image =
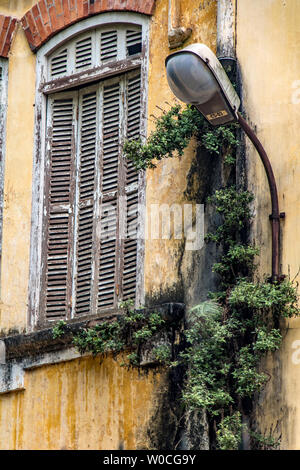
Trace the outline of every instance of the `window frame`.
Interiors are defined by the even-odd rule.
[[[28,306],[28,327],[30,331],[47,327],[52,323],[44,320],[39,315],[40,307],[42,268],[44,262],[43,243],[43,214],[45,191],[45,185],[44,172],[46,159],[47,95],[62,91],[66,92],[74,87],[83,85],[87,87],[93,82],[139,68],[141,73],[141,137],[145,136],[147,131],[146,117],[147,113],[147,96],[149,44],[149,18],[139,14],[127,12],[113,12],[109,13],[103,13],[81,21],[69,27],[56,35],[38,50],[36,60],[36,87],[33,173],[32,212],[29,291]],[[135,57],[95,67],[89,72],[84,71],[74,74],[70,77],[55,79],[49,82],[48,77],[48,57],[54,50],[58,50],[65,42],[90,30],[117,24],[126,24],[141,27],[143,49],[139,58]],[[137,270],[136,307],[144,303],[144,244],[145,222],[144,217],[142,213],[139,222],[139,230],[137,256]],[[145,201],[145,172],[140,172],[138,183],[138,203],[144,207]],[[84,318],[92,319],[100,316],[90,314],[84,317],[77,317],[68,321],[78,321]]]

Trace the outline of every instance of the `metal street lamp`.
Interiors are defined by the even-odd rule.
[[[254,145],[263,163],[269,184],[272,207],[270,218],[272,226],[272,282],[279,280],[279,258],[280,236],[280,219],[286,215],[279,212],[278,193],[274,175],[270,161],[261,143],[253,131],[238,111],[240,104],[240,100],[220,62],[212,51],[203,44],[193,44],[185,48],[169,55],[166,59],[166,67],[168,83],[174,94],[183,102],[194,105],[213,126],[225,124],[238,121],[240,125]]]

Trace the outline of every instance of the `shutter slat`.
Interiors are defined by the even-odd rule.
[[[54,214],[50,211],[48,223],[47,258],[46,281],[46,318],[52,317],[61,318],[65,318],[67,309],[66,289],[68,273],[68,259],[69,237],[69,215],[68,211],[62,211],[58,219],[56,211]],[[60,233],[60,238],[57,240],[57,231],[59,227]],[[57,257],[59,254],[59,261]]]
[[[102,186],[102,192],[108,192],[117,189],[118,183],[118,172],[119,150],[119,130],[120,126],[119,122],[120,118],[120,85],[118,83],[104,87],[103,96],[103,144],[103,163]]]
[[[126,225],[126,237],[124,241],[123,266],[123,300],[134,299],[136,292],[136,279],[137,257],[137,229],[138,215],[137,211],[138,207],[138,192],[136,191],[131,194],[127,195]]]
[[[101,51],[100,53],[101,57],[101,61],[104,62],[112,61],[117,59],[117,40],[118,34],[116,30],[111,30],[113,31],[106,31],[101,33]]]
[[[79,192],[79,206],[77,237],[77,267],[76,290],[76,304],[75,309],[76,315],[85,315],[90,313],[91,309],[92,276],[93,266],[93,240],[94,216],[95,167],[97,139],[97,93],[95,91],[82,95],[81,103],[80,140],[80,169]]]
[[[141,107],[141,79],[140,74],[128,79],[127,100],[128,98],[127,109],[127,137],[129,140],[133,139],[137,139],[140,137]],[[126,183],[127,185],[138,182],[138,172],[136,171],[132,161],[126,159],[127,168]]]
[[[126,42],[127,54],[128,56],[135,55],[140,53],[142,49],[142,33],[141,29],[137,30],[127,30],[126,33]]]
[[[92,65],[92,37],[88,37],[76,42],[75,51],[75,64],[76,70],[80,70],[83,68],[88,67]]]
[[[68,53],[67,49],[64,49],[56,55],[52,57],[50,63],[51,77],[54,78],[60,75],[66,74],[67,72],[67,61]]]
[[[101,214],[101,223],[100,248],[99,271],[98,300],[98,307],[99,309],[115,307],[115,282],[116,260],[116,253],[117,215],[117,201],[110,201],[106,203],[102,203]]]

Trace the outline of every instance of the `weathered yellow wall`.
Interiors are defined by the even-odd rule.
[[[1,14],[12,16],[17,18],[21,18],[35,3],[38,3],[34,0],[1,0],[0,2]]]
[[[282,272],[294,278],[299,270],[300,262],[300,220],[299,216],[300,204],[300,158],[299,154],[300,144],[299,124],[300,120],[300,101],[296,105],[297,96],[296,81],[300,79],[300,61],[299,34],[300,2],[296,0],[237,0],[237,54],[242,74],[244,109],[269,155],[278,183],[280,210],[286,212],[286,219],[282,224]],[[278,356],[273,360],[269,359],[268,366],[272,370],[273,378],[260,401],[261,408],[258,414],[265,430],[269,430],[277,424],[276,416],[283,425],[282,448],[300,449],[300,382],[299,378],[300,366],[293,363],[294,341],[300,339],[300,320],[289,321],[289,329],[284,336],[284,343]],[[270,198],[266,179],[263,168],[256,153],[248,143],[249,184],[256,196],[256,211],[253,229],[253,237],[262,248],[260,270],[261,274],[270,273],[270,240],[271,234],[268,216],[270,212]]]
[[[22,29],[19,25],[14,38],[9,59],[8,101],[7,116],[6,149],[3,216],[3,234],[1,280],[0,326],[1,330],[17,330],[22,331],[26,328],[27,316],[29,261],[31,218],[32,169],[34,117],[35,85],[35,57],[30,50]],[[0,2],[0,11],[15,16],[20,16],[33,2],[6,2]]]
[[[26,372],[25,391],[0,396],[0,448],[12,449],[97,448],[132,448],[149,446],[144,431],[157,403],[157,392],[165,386],[165,378],[158,375],[139,376],[136,371],[129,372],[110,359],[105,359],[100,366],[97,360],[83,358]],[[244,108],[270,156],[278,184],[281,211],[286,211],[286,219],[283,223],[282,252],[283,272],[295,276],[300,266],[300,220],[298,216],[300,202],[300,160],[298,156],[300,145],[300,105],[296,87],[300,76],[299,20],[300,16],[300,4],[298,0],[237,0],[237,55],[242,72]],[[35,57],[30,50],[20,26],[14,40],[9,60],[9,75],[4,210],[0,319],[1,330],[17,329],[22,332],[26,327],[29,265],[33,139],[34,119]],[[290,321],[280,353],[268,358],[263,365],[271,372],[272,377],[258,404],[257,418],[265,432],[282,430],[282,448],[300,449],[300,386],[297,350],[300,339],[300,320]],[[168,0],[157,0],[156,12],[151,25],[148,116],[149,132],[155,127],[149,115],[162,113],[155,105],[168,109],[166,102],[173,104],[174,99],[166,82],[164,60],[169,51],[167,40],[168,22]],[[156,170],[147,172],[147,206],[156,203],[183,203],[186,179],[195,151],[192,143],[181,160],[162,161]],[[177,265],[180,243],[173,240],[148,240],[146,244],[145,263],[145,292],[154,295],[171,290],[178,280]],[[253,237],[262,248],[260,274],[270,273],[270,225],[268,219],[270,208],[268,187],[262,166],[251,145],[247,144],[249,185],[256,195],[256,215],[253,227]],[[194,28],[188,43],[203,42],[215,50],[216,44],[216,0],[182,0],[181,25]],[[20,17],[36,2],[29,0],[0,0],[0,12]]]
[[[26,391],[0,395],[0,449],[50,449],[125,449],[148,448],[149,444],[146,434],[147,424],[159,400],[158,389],[162,387],[162,375],[150,373],[147,377],[135,370],[129,372],[112,358],[107,358],[100,365],[99,358],[83,358],[81,359],[35,369],[26,372],[25,383]]]
[[[100,366],[98,360],[84,358],[55,365],[45,366],[25,373],[25,391],[10,393],[0,396],[0,449],[108,449],[122,446],[126,449],[151,446],[145,435],[148,421],[155,412],[167,385],[165,376],[158,374],[139,375],[137,371],[129,371],[110,359],[105,359]],[[5,194],[1,288],[1,306],[0,327],[2,331],[15,330],[24,331],[27,323],[27,312],[31,211],[35,76],[35,56],[30,50],[23,32],[19,26],[13,43],[9,59],[9,79],[5,179]],[[168,0],[157,0],[156,12],[152,22],[150,43],[149,114],[159,115],[156,104],[174,100],[167,85],[164,69],[164,59],[169,52],[167,40]],[[194,154],[193,144],[182,161],[163,162],[155,172],[148,171],[147,203],[158,202],[182,202],[186,176]],[[145,288],[147,292],[166,287],[177,281],[176,256],[177,245],[174,241],[148,242],[146,248],[145,271]],[[193,26],[193,35],[188,42],[203,41],[215,49],[216,37],[216,1],[195,2],[188,0],[182,2],[182,26]],[[0,0],[0,12],[20,18],[36,1]],[[149,120],[149,132],[153,126]]]
[[[158,0],[152,26],[150,40],[149,100],[148,102],[149,132],[155,127],[151,115],[160,116],[162,112],[157,106],[166,110],[170,109],[168,104],[174,104],[174,96],[170,90],[167,82],[164,63],[166,57],[170,52],[168,45],[168,0]],[[195,146],[191,142],[182,159],[162,160],[155,171],[147,170],[147,186],[146,201],[149,211],[152,204],[184,204],[184,192],[186,188],[188,172],[195,154]],[[150,240],[146,241],[145,264],[145,292],[150,295],[159,296],[173,290],[173,286],[178,282],[178,262],[181,240]],[[185,45],[197,42],[203,42],[215,51],[216,45],[216,13],[217,1],[200,1],[196,3],[192,0],[181,1],[181,26],[193,28],[192,36],[186,41]],[[148,213],[148,227],[150,227],[150,217]],[[148,235],[152,232],[148,228]]]

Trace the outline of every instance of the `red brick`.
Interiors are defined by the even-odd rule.
[[[5,18],[5,16],[4,15],[0,15],[0,33],[2,30],[3,25]]]
[[[102,11],[106,11],[108,8],[107,3],[108,5],[108,0],[102,0]]]
[[[145,10],[145,3],[146,3],[145,1],[141,2],[139,0],[135,0],[135,11],[142,12],[142,14]]]
[[[2,56],[7,57],[9,52],[12,40],[13,34],[15,30],[16,26],[16,19],[14,18],[12,18],[7,33],[5,44],[2,52]]]
[[[57,18],[56,11],[54,6],[50,7],[49,6],[48,10],[51,22],[51,27],[52,33],[56,32],[59,28],[59,23]]]
[[[94,14],[95,10],[95,2],[91,3],[89,3],[89,12],[90,16],[92,14]]]
[[[36,47],[37,46],[29,28],[26,28],[24,31],[25,34],[28,42],[31,49],[34,50]]]
[[[33,18],[36,19],[40,14],[38,7],[38,4],[37,4],[33,6],[31,10]]]
[[[11,19],[10,17],[6,16],[5,15],[1,30],[0,37],[0,53],[2,56],[2,51],[4,47],[7,35],[7,30],[8,30]]]
[[[77,0],[69,0],[69,6],[70,10],[74,10],[73,9],[77,10]]]
[[[77,10],[78,18],[83,18],[84,14],[83,4],[83,0],[77,0]]]
[[[127,0],[115,0],[114,5],[114,9],[117,10],[126,10],[127,6]]]
[[[85,17],[89,15],[89,0],[83,0],[83,17]]]
[[[144,5],[143,10],[144,8],[144,13],[149,15],[153,15],[154,14],[155,4],[155,0],[147,0]]]
[[[25,16],[24,15],[21,19],[21,23],[24,30],[29,28],[29,25],[28,24]],[[1,29],[1,21],[2,17],[0,20],[0,31]]]
[[[57,28],[58,30],[62,29],[65,25],[63,7],[62,9],[62,4],[61,0],[55,0],[55,6],[54,8],[56,13],[57,25],[58,25]]]
[[[35,18],[35,20],[42,43],[49,35],[49,30],[51,31],[50,28],[47,32],[46,28],[45,28],[40,16],[39,16]]]
[[[60,0],[54,0],[55,2],[55,6],[56,14],[58,17],[62,15],[63,15],[64,11],[63,13],[62,1]]]
[[[136,4],[140,2],[136,1],[137,0],[128,0],[127,3],[127,8],[131,10],[132,11],[137,11],[138,6],[137,8]]]
[[[69,0],[69,5],[70,17],[70,21],[73,22],[78,18],[77,3],[77,1],[75,0]]]
[[[31,10],[27,12],[25,16],[26,16],[27,21],[32,34],[34,37],[38,32],[37,27],[32,14],[32,12]]]
[[[0,42],[0,55],[1,57],[5,57],[4,52],[3,52],[5,47],[6,37],[6,31],[4,30],[1,31]]]
[[[89,0],[41,0],[29,10],[22,19],[22,24],[27,38],[32,48],[37,48],[55,33],[73,23],[90,15],[106,11],[135,11],[150,15],[154,12],[155,0],[97,0],[91,5]],[[0,14],[0,29],[3,22]],[[2,46],[4,44],[2,39]]]
[[[70,15],[69,3],[68,0],[62,0],[63,2],[64,21],[64,24],[67,25],[71,22]]]
[[[32,15],[34,19],[37,29],[42,41],[44,41],[51,32],[51,27],[50,29],[49,25],[45,27],[44,23],[39,6],[39,4],[37,4],[32,7]]]
[[[102,0],[95,0],[94,7],[94,13],[99,13],[103,11],[103,4]]]
[[[40,2],[39,2],[38,6],[42,23],[45,31],[48,37],[52,32],[50,18],[48,14],[48,11],[45,5],[44,0]],[[37,21],[37,19],[36,22],[39,29],[39,25]]]
[[[49,31],[51,31],[51,25],[50,18],[48,13],[48,9],[46,5],[44,0],[41,0],[38,4],[38,5],[41,15],[43,22],[46,28],[47,31],[49,25]],[[49,33],[50,35],[50,32]]]
[[[7,30],[9,27],[11,19],[11,17],[7,16],[5,16],[4,21],[2,26],[2,30],[8,31]]]
[[[55,5],[55,0],[45,0],[45,3],[48,10],[52,7],[56,6]]]

